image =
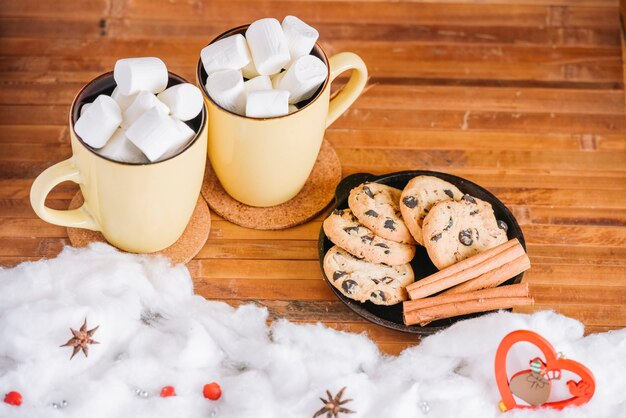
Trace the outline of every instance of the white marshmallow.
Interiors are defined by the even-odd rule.
[[[247,95],[253,91],[268,90],[272,90],[272,82],[269,76],[258,76],[245,82],[244,83],[245,90]]]
[[[326,65],[318,58],[312,55],[304,55],[296,60],[285,73],[285,75],[277,82],[277,88],[290,91],[289,103],[293,104],[308,99],[314,94],[317,89],[326,79],[328,72]]]
[[[91,103],[87,103],[83,104],[80,110],[80,116],[82,116],[85,112],[91,105]]]
[[[180,131],[173,119],[156,106],[147,111],[133,123],[126,132],[126,136],[136,147],[140,149],[147,158],[152,162],[156,161],[165,154],[181,135]]]
[[[278,89],[278,84],[279,84],[281,79],[284,77],[285,73],[284,71],[282,72],[277,74],[271,77],[272,85],[272,86],[274,89]]]
[[[223,70],[212,73],[208,77],[205,87],[210,97],[221,107],[229,111],[242,115],[245,109],[246,97],[243,78],[240,70]]]
[[[74,129],[77,134],[85,143],[94,148],[102,148],[106,143],[120,125],[122,121],[122,115],[119,106],[110,96],[100,94],[78,119],[74,125]]]
[[[298,107],[293,104],[289,104],[288,110],[289,108],[289,114],[290,114],[298,110]]]
[[[116,87],[111,94],[111,96],[118,104],[119,105],[122,112],[126,110],[132,103],[136,97],[137,94],[127,95],[122,95],[119,91],[118,87]]]
[[[105,146],[97,151],[98,154],[115,161],[131,163],[142,163],[144,164],[149,162],[148,158],[144,155],[140,149],[135,146],[132,142],[128,140],[123,129],[117,129]]]
[[[319,37],[318,31],[301,20],[297,17],[288,15],[283,20],[281,25],[287,42],[292,63],[301,56],[310,54],[310,53]]]
[[[159,158],[159,161],[167,159],[172,157],[176,155],[181,152],[191,139],[195,137],[196,132],[187,125],[187,124],[180,120],[175,118],[172,118],[178,131],[179,135],[173,138],[172,144],[168,150]]]
[[[290,57],[286,39],[279,22],[273,18],[265,18],[253,22],[248,28],[246,32],[246,38],[255,67],[260,75],[271,75],[278,72],[289,63]]]
[[[168,71],[163,61],[155,57],[145,57],[141,58],[133,58],[121,59],[116,62],[114,70],[114,77],[120,94],[127,96],[132,95],[141,91],[148,91],[152,93],[159,93],[167,88],[168,80]]]
[[[249,63],[241,69],[242,71],[243,76],[248,79],[251,79],[256,77],[260,75],[259,74],[255,66],[254,65],[254,61],[251,59]]]
[[[288,105],[289,92],[284,90],[262,90],[252,92],[247,96],[246,111],[246,117],[253,117],[266,118],[286,115],[289,112]]]
[[[182,83],[169,88],[157,95],[157,98],[169,108],[172,115],[180,120],[185,121],[192,119],[198,115],[201,111],[204,103],[202,94],[197,87],[189,83]]]
[[[141,91],[132,103],[123,113],[123,120],[121,126],[126,129],[127,129],[145,112],[153,107],[157,107],[166,114],[170,114],[170,110],[166,104],[161,101],[153,94],[146,91]]]
[[[219,40],[203,48],[201,52],[201,59],[205,70],[208,75],[216,71],[228,69],[239,70],[248,64],[251,60],[246,41],[243,35],[238,34]]]

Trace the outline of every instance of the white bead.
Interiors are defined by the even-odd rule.
[[[282,116],[288,114],[288,104],[289,92],[282,90],[263,90],[251,92],[247,97],[246,110],[246,117],[252,117],[267,118],[271,117]]]
[[[148,159],[153,162],[158,160],[173,144],[180,133],[173,119],[168,115],[164,113],[157,107],[153,107],[135,121],[126,132],[127,138],[138,148],[139,148]]]
[[[223,70],[215,72],[208,76],[205,87],[211,99],[224,109],[241,115],[244,114],[246,99],[244,83],[241,71],[237,70]]]
[[[272,82],[269,76],[258,76],[245,82],[244,83],[245,90],[247,95],[254,91],[267,90],[272,90]]]
[[[118,129],[104,147],[97,151],[98,154],[115,161],[131,163],[148,163],[149,161],[142,151],[133,144],[127,137],[123,129]]]
[[[319,36],[318,31],[301,20],[297,17],[288,15],[283,20],[281,26],[286,38],[292,63],[301,56],[310,54]]]
[[[201,111],[203,106],[203,96],[199,89],[195,86],[189,83],[182,83],[171,87],[158,94],[157,98],[169,108],[172,116],[184,121],[190,120],[197,116]]]
[[[119,106],[110,96],[104,95],[100,95],[94,101],[77,120],[74,126],[75,132],[85,143],[94,148],[100,148],[105,145],[108,140],[119,126],[122,121],[122,115]]]
[[[136,94],[128,95],[122,95],[119,91],[118,87],[116,87],[111,94],[111,96],[118,104],[119,105],[122,112],[127,109],[129,105],[133,102],[136,97]]]
[[[273,18],[265,18],[253,22],[248,28],[246,32],[246,38],[255,67],[260,75],[271,75],[277,73],[289,63],[290,57],[286,39],[279,22]]]
[[[178,135],[172,139],[172,144],[168,150],[159,158],[159,161],[167,159],[172,157],[180,153],[187,145],[191,139],[195,137],[196,132],[192,129],[184,122],[175,118],[172,118],[178,131]]]
[[[166,114],[169,114],[170,110],[168,106],[161,101],[153,94],[146,91],[142,91],[137,95],[132,103],[123,113],[123,119],[121,126],[126,129],[130,127],[140,116],[153,107],[157,107]]]
[[[297,59],[289,68],[278,82],[277,87],[290,92],[289,103],[297,103],[301,101],[309,99],[324,82],[328,74],[327,67],[320,59],[312,55],[304,55]]]
[[[155,57],[144,57],[142,58],[131,58],[121,59],[116,62],[114,70],[114,77],[120,94],[127,96],[132,95],[141,91],[148,91],[152,93],[159,93],[167,87],[168,79],[168,74],[167,69],[163,61]]]
[[[246,41],[243,35],[238,34],[216,41],[202,49],[201,54],[201,60],[205,70],[208,75],[216,71],[228,69],[239,70],[248,64],[251,60]]]

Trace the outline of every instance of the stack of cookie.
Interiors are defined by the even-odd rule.
[[[336,209],[324,222],[323,226],[326,236],[336,245],[329,250],[324,259],[324,270],[331,283],[346,297],[362,302],[368,301],[380,305],[392,305],[408,299],[405,287],[414,281],[414,273],[409,263],[415,255],[415,241],[403,220],[399,205],[401,190],[378,183],[365,183],[353,189],[349,195],[349,209]]]
[[[502,221],[498,221],[490,204],[462,192],[452,184],[433,176],[418,176],[408,182],[400,197],[400,211],[408,229],[417,243],[425,247],[432,262],[440,270],[474,255],[503,243],[507,241],[507,225]]]
[[[361,302],[369,301],[381,305],[391,305],[408,299],[406,287],[414,281],[414,274],[409,264],[414,257],[416,244],[424,246],[432,262],[440,270],[507,241],[507,227],[505,223],[497,220],[490,204],[462,192],[452,184],[433,176],[417,176],[408,182],[403,190],[376,183],[364,183],[351,190],[348,201],[349,209],[336,209],[324,222],[323,226],[326,236],[336,245],[327,252],[324,261],[324,270],[331,283],[345,296]]]

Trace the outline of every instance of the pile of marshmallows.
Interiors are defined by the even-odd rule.
[[[317,31],[295,16],[286,16],[281,24],[275,18],[267,18],[256,21],[249,26],[244,35],[239,34],[233,35],[210,44],[201,51],[201,60],[208,77],[205,85],[207,93],[218,105],[227,110],[240,115],[263,118],[281,116],[298,110],[296,104],[310,98],[325,80],[328,72],[326,66],[322,60],[310,54],[319,36]]]
[[[203,96],[198,88],[188,83],[179,84],[166,89],[168,82],[168,71],[162,60],[153,57],[120,59],[115,63],[114,78],[117,85],[110,96],[100,95],[91,103],[84,104],[80,110],[80,116],[74,126],[75,131],[86,144],[95,149],[97,153],[115,161],[135,163],[157,162],[171,157],[180,152],[195,135],[195,131],[184,122],[194,118],[201,112],[203,105]]]

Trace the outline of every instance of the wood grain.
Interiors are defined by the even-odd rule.
[[[249,0],[237,1],[102,0],[41,2],[32,0],[0,0],[0,266],[56,256],[68,242],[66,229],[40,221],[30,207],[29,190],[34,178],[49,165],[71,156],[67,116],[72,99],[85,82],[110,69],[119,57],[154,55],[163,58],[170,69],[193,82],[200,49],[212,38],[230,28],[262,17],[294,14],[319,28],[320,42],[329,54],[347,50],[361,54],[370,71],[370,88],[326,133],[341,158],[344,176],[362,171],[378,174],[411,169],[432,169],[462,176],[489,189],[510,208],[522,226],[533,268],[524,276],[538,304],[517,309],[521,312],[551,309],[582,321],[588,333],[626,327],[626,139],[623,45],[617,0],[412,0],[388,2],[377,0]],[[391,331],[364,321],[340,303],[322,279],[316,243],[324,213],[306,224],[284,231],[258,231],[237,227],[214,214],[209,242],[189,265],[198,295],[235,305],[254,303],[267,307],[271,319],[284,318],[303,324],[321,321],[334,329],[368,334],[384,352],[395,354],[420,341],[416,336]],[[51,192],[46,204],[59,210],[67,207],[78,186],[64,182]],[[345,76],[335,83],[335,91],[345,82]]]

